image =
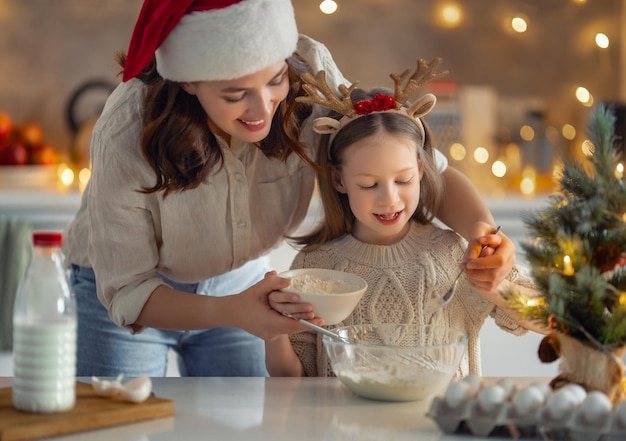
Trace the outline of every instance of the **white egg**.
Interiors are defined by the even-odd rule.
[[[561,419],[565,417],[577,407],[577,398],[574,393],[563,388],[554,393],[547,399],[546,406],[549,415],[554,419]]]
[[[616,416],[619,424],[622,428],[626,428],[626,400],[620,402],[615,409],[614,413]]]
[[[512,380],[508,379],[500,379],[496,384],[500,386],[505,390],[507,398],[508,398],[514,393],[515,393],[516,388],[515,384]]]
[[[478,394],[477,400],[480,408],[487,413],[491,413],[506,400],[506,391],[501,386],[497,385],[491,385],[483,388]]]
[[[577,384],[568,384],[562,387],[562,389],[570,393],[574,396],[576,404],[577,405],[581,404],[587,395],[587,391],[581,386]]]
[[[449,385],[445,392],[444,396],[444,400],[447,405],[451,408],[455,409],[468,400],[474,395],[471,384],[462,381],[458,381],[453,383]]]
[[[515,392],[512,398],[512,405],[516,412],[520,416],[527,416],[534,410],[538,409],[544,401],[544,394],[537,388],[531,386]]]
[[[590,391],[581,404],[581,413],[585,421],[589,423],[593,423],[608,415],[612,409],[612,404],[607,395],[599,391]]]
[[[476,375],[473,374],[469,374],[461,379],[462,382],[465,382],[471,385],[474,393],[478,393],[482,386],[482,381],[480,377]]]
[[[540,391],[543,395],[545,400],[552,392],[552,387],[547,383],[538,382],[534,382],[529,386],[535,388]]]
[[[142,375],[131,380],[122,385],[121,393],[124,398],[129,401],[137,403],[145,401],[150,395],[152,391],[152,383],[150,378],[146,375]]]

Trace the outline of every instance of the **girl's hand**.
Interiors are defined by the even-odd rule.
[[[466,274],[471,285],[480,290],[485,291],[491,291],[498,287],[506,278],[515,264],[515,247],[511,240],[503,233],[493,234],[495,231],[495,226],[482,222],[478,222],[475,227],[475,234],[476,240],[470,243],[464,257],[466,263]],[[484,245],[488,246],[481,253],[481,250]]]

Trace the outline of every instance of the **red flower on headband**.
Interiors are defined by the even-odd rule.
[[[393,110],[397,108],[397,104],[394,97],[388,95],[382,94],[376,94],[373,99],[369,100],[363,100],[358,102],[354,104],[354,109],[358,115],[366,115],[375,112],[387,111],[388,110]]]

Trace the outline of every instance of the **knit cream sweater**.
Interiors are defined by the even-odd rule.
[[[348,235],[337,239],[312,252],[299,252],[292,264],[292,268],[328,268],[357,274],[368,282],[368,290],[351,315],[343,322],[328,328],[356,324],[379,323],[404,323],[445,325],[466,330],[469,335],[468,346],[456,376],[481,373],[479,335],[480,328],[488,316],[493,317],[500,328],[517,335],[527,332],[504,312],[471,288],[466,278],[462,276],[453,299],[446,307],[429,316],[424,316],[424,306],[431,296],[441,297],[451,286],[468,243],[454,232],[442,229],[434,225],[422,225],[412,221],[410,230],[403,240],[390,246],[372,245],[363,243]],[[320,336],[312,331],[290,335],[291,344],[302,363],[307,376],[334,376]],[[517,284],[533,287],[533,283],[529,276],[516,265],[507,278]]]

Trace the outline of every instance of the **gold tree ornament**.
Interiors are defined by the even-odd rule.
[[[622,384],[624,373],[622,357],[626,347],[626,307],[622,296],[626,289],[626,271],[624,265],[624,256],[626,252],[626,224],[622,216],[626,209],[626,188],[623,180],[614,173],[621,156],[614,134],[615,118],[611,109],[605,106],[598,106],[588,118],[588,135],[594,147],[588,165],[572,160],[564,162],[561,174],[558,179],[559,191],[550,197],[546,206],[533,213],[524,213],[523,219],[533,241],[522,245],[542,301],[530,302],[515,290],[504,294],[507,303],[525,317],[553,330],[540,344],[540,358],[546,363],[560,358],[559,374],[551,383],[555,388],[568,383],[577,383],[589,390],[603,390],[615,404],[626,397]]]

